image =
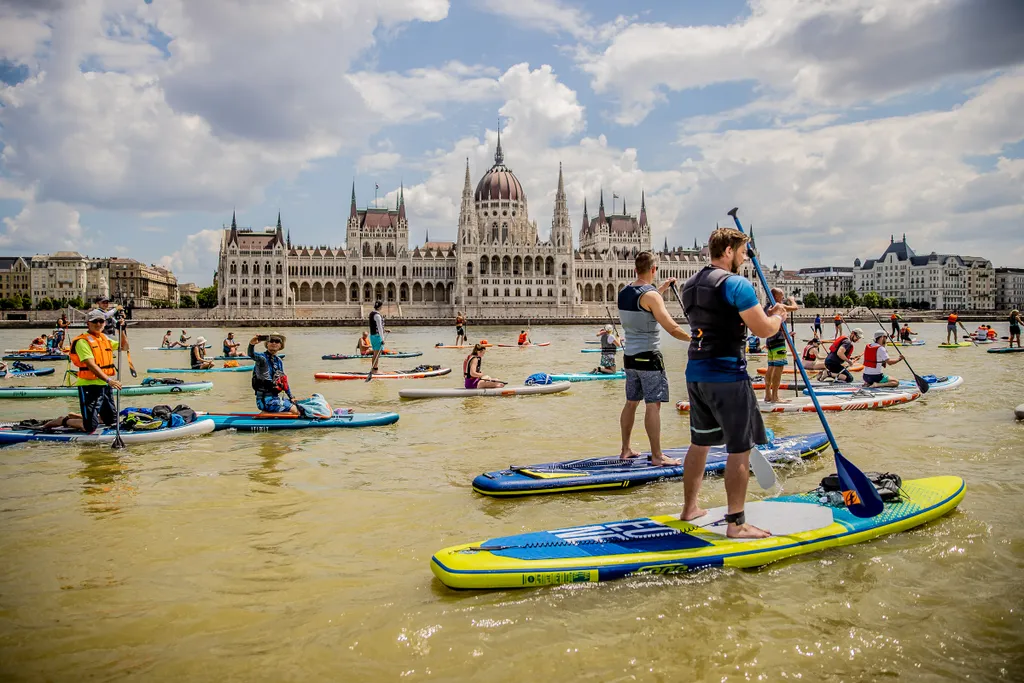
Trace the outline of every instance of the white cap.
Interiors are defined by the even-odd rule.
[[[874,333],[873,338],[876,340],[880,338],[882,338],[887,337],[887,333],[883,330],[878,330]]]
[[[207,340],[206,341],[205,337],[199,336],[195,341],[195,345],[205,345]]]
[[[606,324],[604,328],[606,332],[612,332],[614,329],[612,325],[610,324]]]
[[[851,330],[851,334],[856,334],[860,337],[862,338],[864,337],[864,333],[862,329],[860,328],[853,328],[855,329]]]

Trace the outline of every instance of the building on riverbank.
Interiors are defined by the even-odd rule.
[[[15,297],[31,296],[31,257],[15,256],[13,257],[0,257],[0,299],[11,299]]]
[[[814,292],[821,302],[831,296],[842,298],[854,290],[853,268],[838,266],[825,266],[823,267],[804,268],[799,270],[799,274],[810,281]]]
[[[1024,268],[995,268],[995,302],[997,310],[1024,309]]]
[[[905,234],[899,243],[892,236],[890,244],[878,259],[855,260],[853,269],[854,289],[860,294],[874,291],[884,297],[890,297],[911,305],[925,303],[932,310],[995,310],[995,270],[990,261],[981,257],[931,253],[924,256],[918,255],[908,246]]]
[[[175,306],[179,303],[179,295],[177,279],[172,272],[161,266],[143,264],[135,259],[114,257],[109,259],[110,281],[110,290],[109,295],[119,303],[126,305],[130,303],[135,308]]]
[[[570,215],[562,170],[558,171],[553,213],[547,239],[542,239],[536,221],[530,218],[527,196],[519,179],[506,164],[499,134],[493,164],[474,186],[467,160],[455,241],[409,247],[409,224],[403,189],[398,190],[394,208],[367,207],[359,210],[353,182],[344,246],[293,245],[290,230],[285,231],[279,213],[276,228],[260,231],[238,227],[234,214],[230,227],[223,228],[217,277],[220,314],[228,319],[333,318],[365,317],[375,300],[384,301],[387,315],[411,318],[450,318],[459,310],[474,320],[514,315],[541,318],[605,316],[608,303],[616,300],[617,292],[635,278],[633,259],[638,252],[651,249],[652,230],[643,193],[638,216],[627,212],[624,200],[621,213],[606,213],[603,191],[599,194],[597,215],[590,219],[585,200],[578,249],[574,249]],[[707,248],[669,249],[667,243],[659,254],[659,277],[689,278],[709,262]],[[742,274],[760,288],[749,263]]]
[[[53,254],[37,254],[30,259],[31,275],[31,296],[33,308],[44,299],[58,300],[79,298],[89,303],[99,296],[110,294],[109,281],[109,259],[84,256],[77,251],[59,251]]]

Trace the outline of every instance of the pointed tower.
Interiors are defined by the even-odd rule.
[[[286,245],[289,250],[292,248],[292,245],[290,237],[290,228],[287,232],[287,240]]]
[[[564,183],[563,170],[560,162],[558,180],[552,220],[551,237],[551,243],[557,248],[571,251],[571,228]]]
[[[501,143],[501,128],[499,123],[497,134],[497,142],[495,154],[495,165],[503,165],[504,161],[504,157],[502,148]]]
[[[626,206],[626,202],[625,198],[623,198],[623,202],[622,215],[628,215],[628,212]]]
[[[354,180],[352,184],[350,207],[350,212],[349,216],[350,220],[357,218],[356,198],[355,189],[355,185]]]
[[[465,170],[464,185],[461,202],[458,231],[457,242],[463,245],[474,245],[479,244],[480,238],[477,227],[477,220],[470,171],[469,161],[467,157]]]
[[[667,253],[669,252],[669,248],[667,240],[667,236],[666,235],[664,242],[663,253]]]
[[[646,210],[645,201],[645,193],[646,192],[642,191],[641,208],[638,223],[640,227],[647,227],[648,221]]]
[[[238,238],[237,225],[235,212],[233,209],[231,226],[228,240],[228,244],[234,244],[236,247],[238,244]]]
[[[599,221],[600,229],[604,229],[607,221],[606,216],[603,198],[603,187],[600,192],[599,214],[598,217]]]
[[[356,204],[355,184],[353,180],[352,186],[349,217],[347,222],[346,239],[346,248],[357,253],[361,253],[360,244],[362,237],[360,228],[359,217]]]
[[[281,247],[284,247],[285,243],[282,225],[281,220],[281,214],[279,210],[277,219],[275,239],[276,244]]]
[[[579,234],[579,241],[581,250],[584,246],[585,241],[586,242],[590,231],[588,211],[587,208],[586,197],[584,200],[582,222],[581,228]]]
[[[398,217],[399,222],[406,221],[406,212],[404,200],[404,182],[400,188],[399,196],[397,201]]]

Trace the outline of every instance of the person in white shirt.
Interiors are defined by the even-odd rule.
[[[885,388],[899,386],[899,380],[890,377],[883,372],[884,368],[904,360],[902,354],[896,359],[890,359],[886,349],[887,333],[883,330],[879,330],[874,333],[874,343],[868,344],[863,355],[863,362],[864,366],[863,379],[865,387]]]

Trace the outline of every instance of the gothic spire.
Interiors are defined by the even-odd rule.
[[[290,227],[287,233],[287,249],[291,249],[290,231]]]
[[[277,219],[277,223],[276,228],[278,231],[282,231],[281,212],[279,211]]]
[[[355,184],[353,179],[352,187],[350,207],[350,214],[349,218],[352,219],[357,218],[356,198],[355,189]]]
[[[587,206],[586,202],[586,198],[584,198],[583,215],[582,219],[582,223],[581,234],[587,232],[589,229],[589,222]]]
[[[466,161],[464,188],[463,193],[465,198],[472,195],[472,189],[470,171],[469,159],[467,156]]]
[[[645,200],[645,194],[643,190],[642,192],[641,207],[639,219],[639,223],[640,227],[647,226],[648,222],[646,211]]]
[[[599,215],[599,220],[602,225],[606,222],[606,217],[604,204],[603,197],[603,187],[600,192]]]
[[[667,236],[665,237],[664,246],[664,252],[667,253],[668,253],[669,249],[667,240]]]
[[[504,157],[501,144],[501,127],[499,122],[497,137],[497,144],[495,154],[495,165],[503,165],[504,161]]]
[[[562,164],[560,161],[559,166],[559,171],[558,184],[556,196],[556,200],[565,198],[564,182],[563,177]]]
[[[237,230],[236,215],[234,210],[233,210],[231,226],[232,230]]]
[[[398,208],[398,218],[400,221],[406,219],[406,214],[404,198],[404,181],[400,186],[400,190],[399,195],[397,200]]]
[[[238,236],[237,231],[237,226],[235,212],[233,209],[231,226],[228,241],[229,244],[233,243],[237,245]]]

